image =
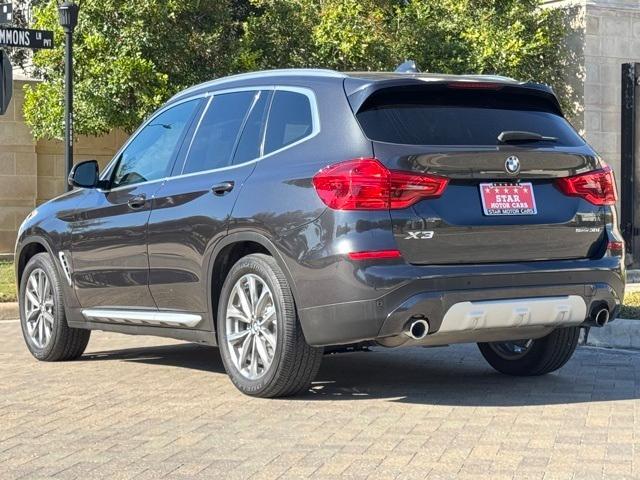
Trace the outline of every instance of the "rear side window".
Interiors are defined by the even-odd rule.
[[[233,151],[240,132],[249,111],[258,93],[254,91],[241,92],[215,95],[203,117],[193,139],[182,174],[187,174],[221,168],[230,164]]]
[[[367,136],[372,140],[392,143],[416,145],[445,145],[450,146],[463,145],[494,146],[498,144],[497,138],[502,131],[527,131],[558,138],[552,145],[577,146],[585,143],[568,122],[543,100],[530,95],[497,91],[486,91],[454,90],[445,88],[413,89],[388,89],[375,93],[368,99],[357,114],[357,118]]]
[[[273,99],[268,121],[265,143],[264,153],[267,154],[282,148],[304,138],[312,133],[313,129],[313,124],[310,100],[306,95],[300,93],[287,91],[276,91]]]
[[[261,91],[246,121],[245,126],[238,142],[233,162],[235,164],[239,164],[253,160],[260,157],[260,153],[265,123],[269,105],[271,98],[271,92],[267,91]]]

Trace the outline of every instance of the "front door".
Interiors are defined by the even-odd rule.
[[[154,196],[171,171],[178,150],[201,100],[193,100],[159,111],[135,136],[118,156],[115,165],[108,171],[105,188],[92,191],[79,208],[79,219],[72,227],[72,251],[74,287],[82,307],[133,308],[157,309],[149,290],[149,265],[147,249],[147,225]]]

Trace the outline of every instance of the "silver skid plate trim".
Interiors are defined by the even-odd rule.
[[[194,327],[203,319],[200,315],[171,312],[145,311],[139,311],[107,309],[83,309],[82,314],[89,320],[110,323],[156,326],[187,327]]]
[[[536,326],[568,326],[582,323],[585,319],[587,314],[587,307],[582,297],[575,295],[570,296],[548,297],[468,302],[462,302],[452,305],[445,315],[438,333],[462,331],[471,331],[485,329]]]

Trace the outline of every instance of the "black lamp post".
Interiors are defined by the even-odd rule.
[[[66,36],[65,49],[65,156],[66,174],[68,176],[73,166],[73,61],[72,57],[73,53],[73,34],[78,21],[79,6],[73,2],[66,1],[58,7],[60,25],[62,26]],[[73,188],[68,185],[68,189]]]

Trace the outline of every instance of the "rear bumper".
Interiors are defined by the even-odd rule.
[[[505,272],[485,272],[448,276],[429,275],[424,277],[417,276],[394,289],[374,298],[356,299],[352,301],[300,309],[299,313],[306,338],[311,345],[320,346],[347,344],[373,340],[389,346],[404,344],[410,339],[402,334],[412,317],[426,318],[429,323],[429,335],[419,344],[430,345],[464,342],[491,341],[499,339],[533,338],[543,335],[560,326],[583,324],[592,310],[605,304],[613,319],[617,315],[624,295],[624,268],[620,259],[609,257],[595,262],[590,260],[579,265],[591,268],[553,269],[545,270],[538,264],[535,269],[527,268],[527,264],[520,264],[518,271],[504,267]],[[445,329],[441,331],[445,317],[453,306],[466,302],[483,302],[495,300],[517,301],[547,298],[556,300],[564,298],[581,298],[585,307],[573,308],[571,321],[563,321],[562,316],[546,321],[535,320],[510,323],[509,319],[496,323],[491,320],[472,322],[468,328],[456,324],[464,320],[449,320]],[[417,267],[408,265],[405,267],[415,274]]]

